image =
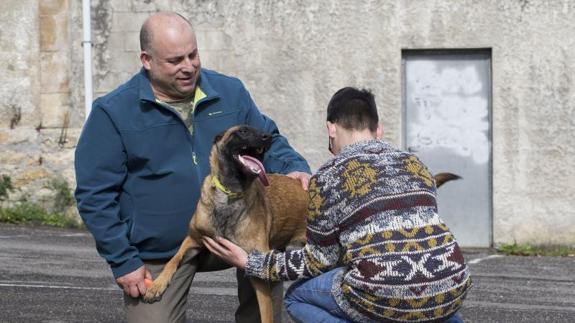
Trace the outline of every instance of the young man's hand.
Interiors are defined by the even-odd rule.
[[[286,176],[299,180],[301,182],[303,189],[307,191],[308,190],[309,182],[311,175],[307,173],[303,172],[296,171],[286,174]]]
[[[246,268],[248,255],[243,249],[232,242],[224,238],[219,237],[215,238],[215,240],[208,237],[203,237],[202,241],[207,248],[215,255],[219,257],[226,262],[242,270]]]

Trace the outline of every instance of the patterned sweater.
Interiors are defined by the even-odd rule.
[[[274,251],[264,254],[254,251],[249,254],[246,270],[247,275],[273,281],[315,277],[336,267],[343,268],[335,278],[332,292],[340,308],[357,322],[421,322],[439,320],[458,310],[471,284],[468,271],[461,252],[453,236],[437,214],[434,179],[426,168],[414,155],[396,149],[382,141],[372,140],[353,144],[345,147],[342,152],[323,165],[311,179],[309,190],[310,199],[307,228],[307,243],[304,248],[285,252]]]

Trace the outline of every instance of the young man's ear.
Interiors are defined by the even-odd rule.
[[[383,137],[383,127],[381,123],[378,123],[377,129],[376,132],[376,138],[381,140]]]
[[[337,129],[334,123],[331,123],[329,120],[328,122],[327,120],[326,125],[328,132],[328,148],[329,152],[335,155],[336,153],[334,146],[334,142],[337,130]]]
[[[329,121],[326,121],[327,131],[328,129],[328,135],[329,137],[334,138],[336,137],[337,130],[335,125],[336,124]]]

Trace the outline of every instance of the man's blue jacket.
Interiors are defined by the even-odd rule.
[[[209,156],[214,136],[234,125],[247,124],[273,134],[273,143],[263,162],[268,172],[285,174],[294,171],[310,172],[309,166],[303,158],[291,148],[272,120],[260,113],[243,84],[237,79],[202,68],[198,85],[206,96],[197,102],[193,117],[192,133],[175,110],[156,102],[147,74],[143,70],[126,83],[107,95],[95,100],[89,117],[85,124],[75,152],[75,164],[77,187],[75,192],[79,213],[95,239],[98,252],[108,261],[116,278],[133,271],[143,264],[142,260],[169,258],[174,255],[188,231],[188,225],[196,207],[202,181],[210,173]]]

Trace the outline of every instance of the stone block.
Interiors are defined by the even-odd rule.
[[[118,52],[110,63],[110,69],[115,73],[117,78],[120,83],[116,83],[118,85],[128,80],[122,76],[123,72],[127,73],[131,75],[136,72],[139,68],[141,64],[139,57],[139,52],[127,51]]]
[[[113,14],[112,30],[116,32],[139,32],[142,24],[149,15],[149,13],[120,12],[117,12]]]
[[[11,94],[4,93],[0,93],[2,95],[2,99],[8,101],[0,105],[0,127],[10,129],[16,128],[20,123],[22,119],[22,109],[13,99]],[[0,143],[2,140],[2,135],[0,132]]]
[[[6,128],[0,128],[0,145],[20,145],[22,150],[29,145],[35,145],[39,143],[38,131],[34,128],[28,127],[15,127],[14,129]]]
[[[11,128],[27,126],[35,127],[38,121],[37,112],[37,106],[39,102],[40,78],[39,75],[39,55],[38,51],[34,51],[29,48],[24,51],[20,51],[18,47],[14,48],[11,38],[5,42],[0,42],[4,46],[0,51],[0,71],[2,71],[2,77],[0,81],[0,127],[4,127]],[[3,30],[0,34],[0,38],[3,37]],[[36,60],[31,58],[36,56]]]
[[[106,94],[114,89],[121,84],[124,80],[119,77],[118,73],[110,72],[100,77],[94,77],[94,98],[97,98]]]
[[[40,119],[39,117],[40,113],[39,108],[35,105],[31,105],[22,109],[22,116],[20,120],[14,127],[14,129],[18,128],[25,129],[30,129],[34,131],[40,126]]]
[[[40,0],[39,5],[40,15],[56,15],[61,13],[65,13],[68,8],[68,0]]]
[[[123,41],[124,47],[123,45],[124,50],[131,52],[135,52],[139,53],[140,51],[139,32],[126,32],[128,33],[123,33]]]
[[[36,187],[34,191],[34,196],[32,200],[37,203],[42,207],[46,209],[51,209],[54,200],[55,194],[53,190],[49,188],[49,182],[48,178],[43,178],[42,184],[38,183],[32,184]]]
[[[0,3],[0,39],[1,51],[6,51],[34,57],[36,51],[38,46],[39,29],[38,24],[38,5],[37,0],[2,0]]]
[[[69,92],[69,75],[70,61],[65,52],[61,51],[55,52],[45,52],[41,53],[41,69],[40,74],[41,90],[42,94],[51,93]]]
[[[0,174],[3,174],[5,169],[9,166],[27,167],[32,166],[38,166],[40,158],[39,152],[26,152],[15,150],[0,146],[6,153],[0,154],[0,164],[2,164],[2,170],[0,170]]]
[[[59,149],[57,150],[47,151],[42,154],[42,165],[47,168],[61,173],[62,170],[69,169],[73,170],[74,153],[74,149]]]
[[[125,32],[121,31],[115,31],[111,32],[107,40],[109,50],[115,51],[119,51],[123,49],[124,49],[125,45],[126,37]]]
[[[81,128],[70,128],[63,130],[60,128],[44,128],[39,133],[39,139],[41,143],[41,148],[45,155],[54,153],[59,154],[64,150],[72,150],[76,145],[82,130]],[[50,157],[44,156],[45,160]]]
[[[68,24],[67,16],[63,15],[57,16],[48,15],[40,17],[40,51],[56,51],[68,48],[69,45]]]
[[[226,60],[226,56],[228,53],[224,51],[219,51],[203,50],[201,47],[199,52],[200,56],[201,62],[202,67],[210,69],[215,70],[222,73],[226,73],[229,71],[223,65],[225,64]]]
[[[144,12],[148,13],[158,11],[173,10],[171,4],[169,0],[156,0],[152,1],[148,0],[133,0],[132,3],[134,12]]]
[[[204,30],[196,33],[198,43],[198,47],[204,50],[212,50],[216,51],[223,50],[231,49],[232,39],[229,35],[222,31],[218,30]]]
[[[133,11],[138,12],[153,12],[157,10],[156,7],[155,1],[143,0],[134,0],[132,1]]]
[[[40,106],[41,112],[42,128],[60,128],[64,126],[65,122],[66,114],[69,113],[70,107],[70,100],[69,93],[51,93],[47,94],[41,94],[41,101]]]
[[[111,7],[114,12],[130,12],[132,9],[132,1],[124,0],[111,0],[110,3]]]
[[[43,167],[39,166],[29,167],[21,170],[16,174],[11,174],[12,182],[15,187],[21,187],[29,185],[34,182],[40,181],[44,181],[52,177],[54,175]]]

